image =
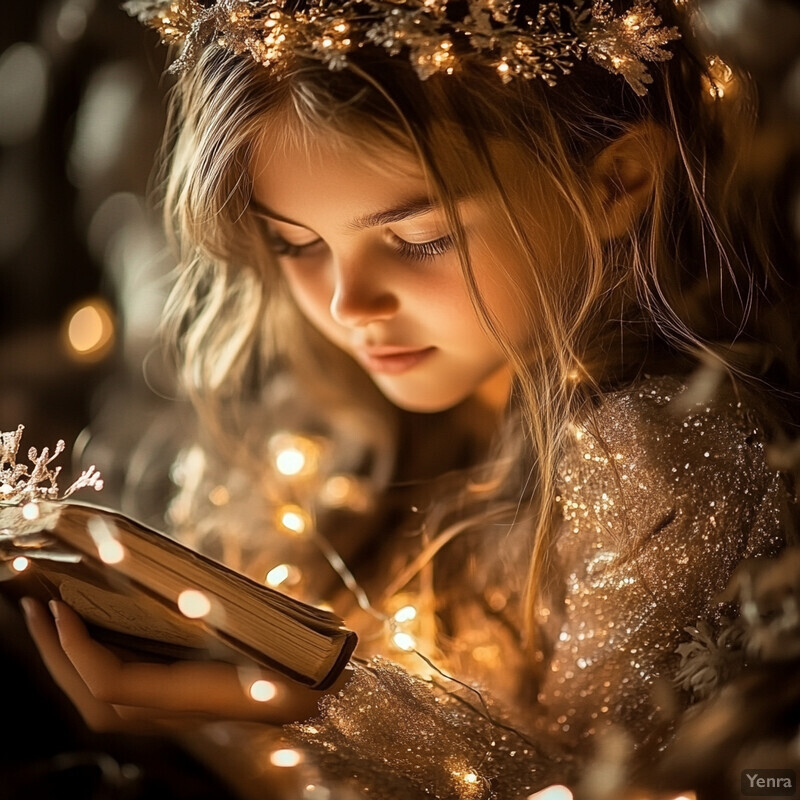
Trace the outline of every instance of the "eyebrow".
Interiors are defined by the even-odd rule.
[[[389,224],[423,215],[439,208],[439,204],[428,197],[423,196],[410,199],[388,209],[363,215],[356,218],[348,223],[347,227],[352,230],[359,230]],[[302,223],[288,218],[272,210],[254,198],[249,203],[257,212],[277,221],[311,230],[308,226]]]

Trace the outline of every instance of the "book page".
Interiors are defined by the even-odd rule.
[[[66,577],[58,583],[58,588],[61,598],[87,622],[108,629],[147,639],[152,639],[188,647],[204,648],[208,646],[209,638],[202,630],[193,631],[190,624],[182,624],[177,620],[173,621],[162,604],[144,595],[131,597],[115,593],[75,578]]]

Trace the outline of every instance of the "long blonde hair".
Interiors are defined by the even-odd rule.
[[[734,342],[759,337],[758,303],[773,279],[758,215],[744,212],[736,162],[752,127],[752,105],[745,78],[737,77],[738,98],[725,103],[714,100],[704,62],[686,49],[659,67],[648,96],[640,99],[600,68],[583,64],[552,88],[533,80],[500,84],[492,69],[471,65],[455,75],[436,75],[421,83],[404,59],[355,54],[350,68],[335,74],[319,63],[301,60],[279,77],[248,59],[211,46],[175,87],[165,210],[181,258],[177,282],[166,313],[168,334],[176,342],[185,385],[208,425],[235,430],[237,400],[259,397],[278,366],[299,375],[304,391],[328,398],[327,408],[354,406],[381,424],[364,426],[364,436],[379,429],[381,446],[390,448],[400,414],[385,402],[353,362],[314,332],[292,303],[257,218],[250,212],[252,154],[266,134],[310,137],[325,134],[362,148],[373,142],[415,153],[446,213],[478,316],[506,354],[516,378],[508,422],[490,478],[473,491],[474,508],[484,508],[487,497],[524,511],[536,533],[528,587],[533,601],[544,589],[552,537],[558,463],[570,421],[588,410],[601,391],[628,382],[647,369],[688,370],[699,354],[726,364]],[[626,236],[604,241],[593,218],[588,175],[594,158],[610,143],[643,122],[654,123],[673,137],[678,157],[670,161],[652,152],[653,191],[647,208]],[[492,211],[524,270],[515,278],[532,337],[524,348],[512,342],[502,321],[492,317],[478,290],[455,200],[466,191],[477,193]],[[554,187],[583,253],[574,274],[550,274],[540,268],[540,243],[552,221],[534,216],[527,201],[538,180]],[[517,180],[504,176],[495,154],[498,142],[515,156]]]

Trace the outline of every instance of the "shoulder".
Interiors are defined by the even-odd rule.
[[[769,531],[757,520],[771,516],[776,519],[787,495],[782,477],[768,462],[765,429],[757,400],[731,382],[718,385],[712,390],[672,377],[647,378],[622,390],[605,394],[574,423],[561,467],[564,510],[584,515],[582,527],[589,523],[596,533],[612,530],[634,548],[658,531],[692,528],[708,541],[729,536],[736,527],[736,538],[748,550],[770,549],[777,535],[772,524]]]
[[[754,477],[776,473],[768,466],[766,437],[762,411],[754,396],[727,381],[713,388],[672,377],[655,377],[645,379],[622,390],[602,395],[594,406],[586,411],[575,425],[576,439],[584,438],[585,449],[599,452],[624,466],[642,468],[671,484],[681,484],[707,471],[733,471]]]

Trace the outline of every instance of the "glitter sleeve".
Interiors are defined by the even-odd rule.
[[[557,549],[563,601],[554,605],[550,626],[555,646],[540,699],[546,705],[549,733],[572,745],[592,736],[599,727],[614,724],[627,731],[635,748],[644,746],[662,730],[654,691],[668,697],[679,660],[676,652],[688,625],[713,617],[722,607],[718,600],[737,564],[744,558],[777,554],[783,543],[783,522],[787,494],[780,474],[767,465],[763,433],[752,412],[732,395],[721,394],[715,400],[693,399],[688,389],[675,381],[664,379],[645,383],[635,391],[618,393],[608,398],[589,424],[574,427],[574,444],[563,461],[561,504],[565,524]]]
[[[492,688],[507,697],[510,670],[496,672],[493,686],[481,686],[481,700],[414,677],[384,660],[360,666],[339,696],[325,699],[318,718],[291,730],[320,754],[325,767],[376,797],[409,797],[413,786],[425,797],[517,797],[569,775],[599,729],[613,727],[628,739],[632,751],[658,745],[668,733],[659,716],[660,699],[680,705],[691,700],[675,693],[675,675],[679,666],[678,646],[688,638],[684,629],[719,612],[718,598],[738,562],[747,557],[775,555],[781,549],[783,517],[787,494],[780,475],[767,466],[763,433],[751,413],[732,395],[698,401],[676,380],[647,381],[634,390],[608,395],[592,415],[573,427],[573,437],[561,462],[559,504],[563,513],[553,554],[558,579],[549,607],[542,610],[549,659],[536,704],[513,709],[515,723],[527,715],[530,725],[512,731],[503,726],[503,712],[492,700]],[[521,654],[507,652],[503,663],[512,664]]]

